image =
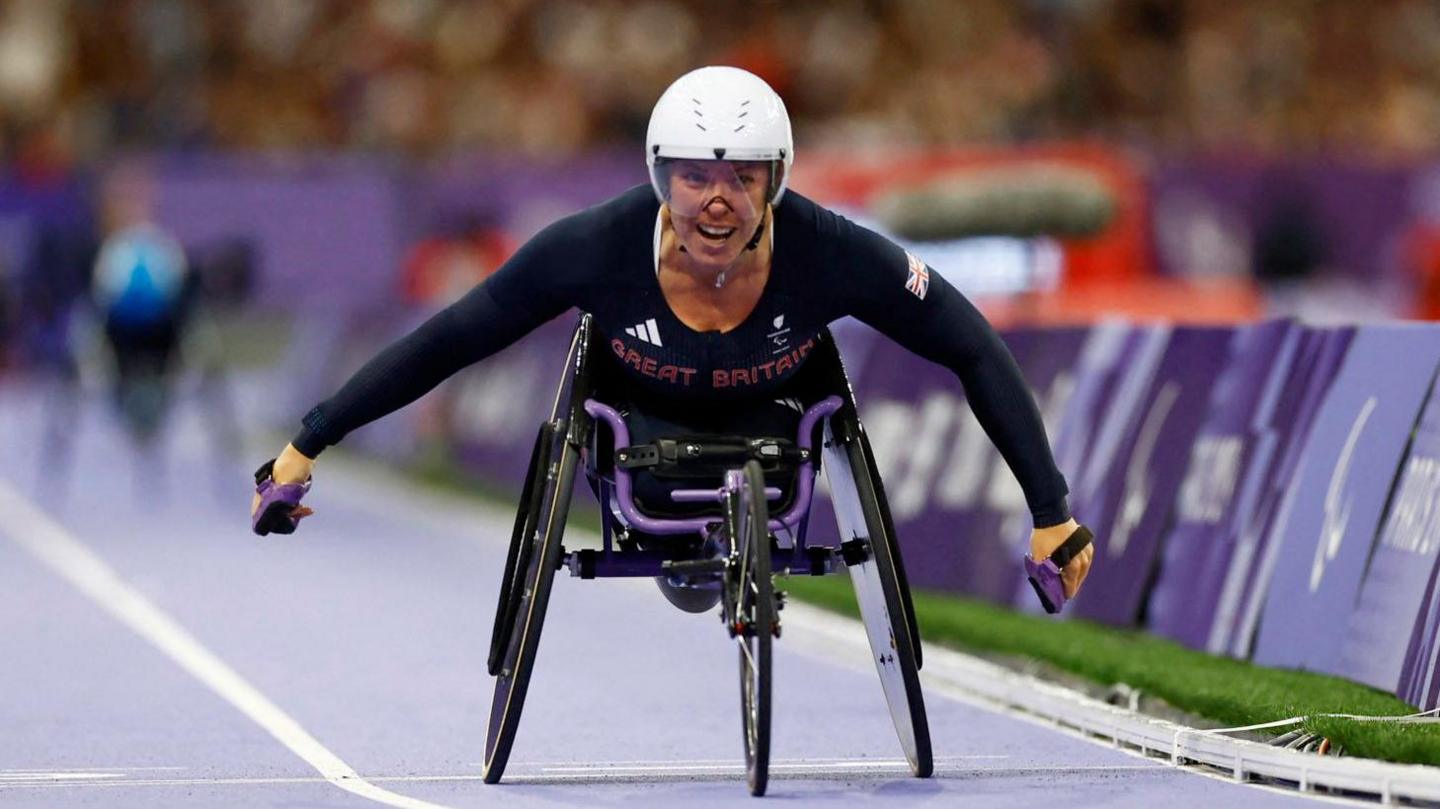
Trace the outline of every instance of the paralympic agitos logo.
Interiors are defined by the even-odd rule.
[[[1309,582],[1310,592],[1317,592],[1327,566],[1338,554],[1350,519],[1352,500],[1345,490],[1355,451],[1367,423],[1378,403],[1378,399],[1372,396],[1365,401],[1352,427],[1334,468],[1323,505],[1323,519]]]

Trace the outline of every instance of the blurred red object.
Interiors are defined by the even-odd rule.
[[[1100,282],[1061,288],[1051,291],[975,300],[977,305],[991,322],[998,327],[1083,325],[1114,316],[1132,321],[1195,325],[1237,324],[1256,321],[1266,317],[1266,302],[1260,289],[1251,279],[1184,279],[1153,277],[1117,282]]]
[[[406,301],[414,304],[442,306],[454,301],[498,269],[518,247],[507,233],[497,229],[481,228],[456,236],[435,235],[418,242],[410,251],[403,264],[403,293]]]
[[[1411,313],[1413,317],[1428,320],[1440,320],[1440,223],[1431,223],[1416,225],[1407,236],[1404,253],[1406,269],[1414,279],[1416,294]]]

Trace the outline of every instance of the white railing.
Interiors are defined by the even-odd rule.
[[[1073,730],[1096,741],[1127,748],[1182,768],[1201,767],[1225,773],[1240,782],[1262,781],[1272,786],[1288,786],[1303,792],[1331,793],[1344,797],[1377,800],[1388,805],[1400,801],[1440,803],[1440,767],[1389,763],[1366,759],[1319,755],[1262,744],[1226,734],[1240,729],[1203,730],[1191,728],[1112,705],[1064,687],[934,644],[926,644],[922,677],[926,688],[1029,716]],[[857,622],[792,601],[781,615],[788,629],[786,643],[804,645],[807,651],[849,663],[870,665],[863,629]]]

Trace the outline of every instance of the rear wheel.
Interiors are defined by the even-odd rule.
[[[489,675],[496,676],[500,672],[524,589],[523,577],[528,569],[529,553],[534,546],[532,540],[540,518],[546,471],[550,464],[554,430],[553,424],[546,422],[538,433],[521,493],[505,567],[501,583],[487,664]]]
[[[539,504],[534,531],[524,536],[516,553],[516,563],[510,597],[502,602],[512,616],[495,673],[496,679],[488,726],[483,774],[485,783],[497,783],[503,774],[519,723],[538,646],[554,575],[561,558],[561,541],[579,456],[578,450],[567,441],[563,430],[551,435],[546,457],[555,461],[545,464],[543,474],[537,467],[534,487],[540,490]]]
[[[913,615],[899,562],[898,546],[888,526],[883,502],[863,438],[857,429],[847,440],[838,440],[831,431],[832,423],[826,427],[825,467],[842,536],[845,557],[893,725],[914,776],[929,777],[933,772],[933,760],[926,713],[919,679],[916,646],[919,638],[913,631]]]
[[[770,739],[771,653],[773,637],[778,627],[770,561],[769,517],[763,475],[758,463],[751,461],[744,467],[741,491],[732,499],[730,524],[734,543],[733,562],[728,575],[734,609],[732,626],[739,649],[742,720],[748,784],[752,796],[763,796],[767,786]]]

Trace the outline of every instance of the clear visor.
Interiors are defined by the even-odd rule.
[[[657,186],[672,215],[723,227],[751,222],[758,218],[776,183],[774,162],[685,159],[664,159],[657,162],[652,169]]]

